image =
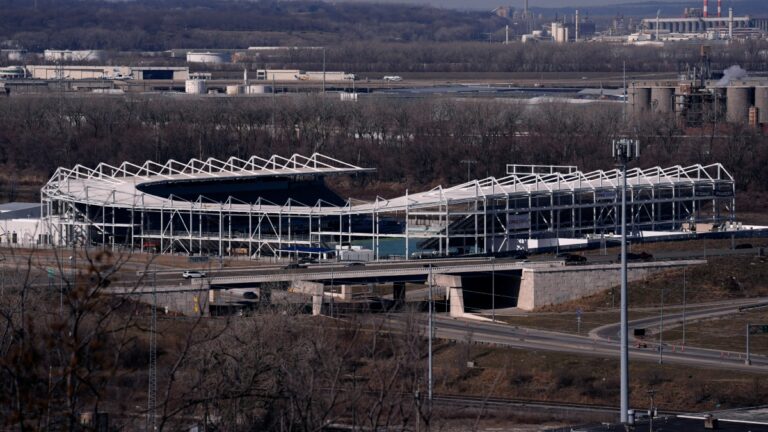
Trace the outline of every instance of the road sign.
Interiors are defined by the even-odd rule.
[[[54,268],[50,267],[47,268],[47,273],[49,278],[54,278],[56,273]]]
[[[749,327],[749,333],[753,335],[760,334],[768,334],[768,324],[750,324]]]

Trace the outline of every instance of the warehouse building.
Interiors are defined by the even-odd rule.
[[[34,79],[49,80],[65,79],[70,80],[107,79],[159,80],[185,81],[189,76],[189,67],[145,67],[111,66],[65,65],[26,65],[27,76]]]

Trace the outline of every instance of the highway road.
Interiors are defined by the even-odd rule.
[[[570,353],[577,355],[593,355],[619,358],[619,343],[612,337],[584,336],[524,328],[503,324],[466,319],[458,319],[450,318],[443,314],[437,314],[435,321],[435,337],[463,342],[468,341],[524,349],[531,349]],[[744,353],[722,351],[690,347],[686,347],[684,351],[666,345],[662,356],[665,363],[679,364],[768,374],[768,356],[752,355],[752,365],[745,365],[744,360]],[[659,353],[656,346],[648,344],[649,348],[630,347],[630,360],[637,360],[659,362]],[[709,314],[725,313],[728,307],[732,313],[739,306],[729,305],[726,309],[721,306],[695,311],[698,316],[703,317]],[[388,323],[395,329],[402,328],[402,317],[391,317]],[[599,333],[604,335],[612,332],[616,334],[609,325]],[[753,299],[753,303],[763,302],[767,299]],[[421,316],[421,323],[426,326],[426,317]]]

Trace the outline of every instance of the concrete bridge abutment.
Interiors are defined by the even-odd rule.
[[[603,264],[599,265],[580,265],[556,267],[523,268],[517,307],[523,310],[531,311],[539,307],[560,304],[604,291],[620,284],[620,264]],[[641,280],[650,275],[669,270],[695,265],[707,264],[705,260],[685,260],[683,261],[667,261],[635,263],[628,264],[628,282]]]

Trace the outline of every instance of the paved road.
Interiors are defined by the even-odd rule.
[[[741,307],[764,304],[768,305],[768,297],[722,301],[715,303],[709,303],[705,308],[701,308],[702,304],[694,304],[689,306],[696,309],[686,311],[685,317],[687,322],[711,318],[739,313]],[[613,323],[592,329],[589,333],[589,337],[597,339],[614,341],[619,340],[620,327],[620,323]],[[660,320],[659,316],[653,316],[629,321],[628,326],[630,329],[635,328],[640,328],[654,330],[660,325]],[[675,313],[665,314],[663,324],[665,329],[670,329],[682,325],[683,314],[677,306]],[[633,339],[631,333],[629,338]]]
[[[605,339],[523,328],[502,324],[470,320],[461,320],[449,318],[444,315],[437,315],[435,322],[435,337],[465,342],[469,341],[527,349],[534,349],[570,353],[581,355],[593,355],[619,357],[619,343],[612,339]],[[670,363],[762,373],[768,374],[768,357],[752,355],[752,366],[744,365],[743,353],[727,352],[688,347],[684,352],[667,347],[663,354],[663,362]],[[658,362],[660,354],[654,349],[641,349],[630,347],[630,359]],[[402,326],[402,318],[395,318],[390,321],[397,328]],[[426,326],[426,317],[420,317],[421,322]]]

